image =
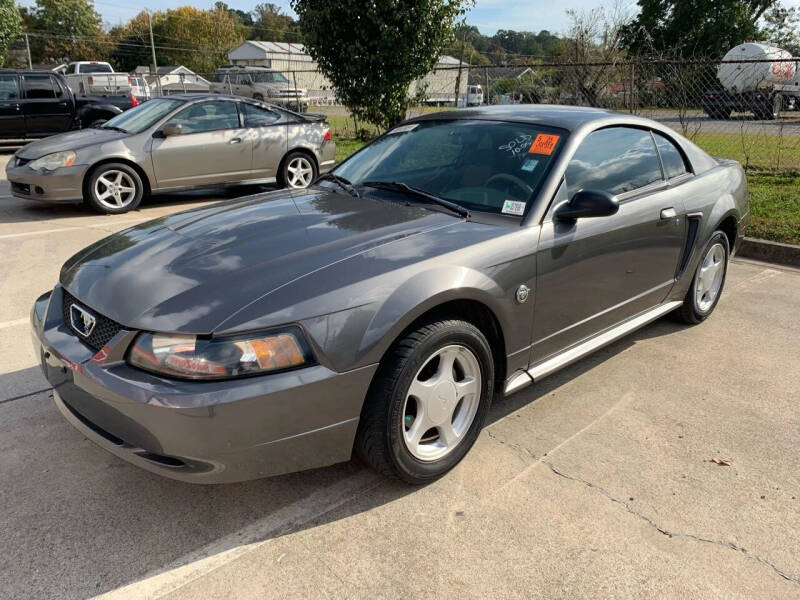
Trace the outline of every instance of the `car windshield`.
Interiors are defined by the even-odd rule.
[[[183,104],[183,101],[174,99],[153,99],[128,110],[114,117],[102,125],[101,128],[117,128],[130,133],[139,133],[147,129],[156,123],[162,118],[179,106]]]
[[[276,72],[250,72],[249,74],[254,82],[269,83],[288,83],[287,78],[280,73]]]
[[[356,186],[374,187],[375,182],[400,182],[457,204],[469,210],[522,216],[529,201],[542,183],[550,165],[561,149],[567,134],[565,130],[522,123],[459,119],[424,121],[400,126],[388,132],[341,164],[333,173]]]
[[[113,73],[113,70],[111,66],[107,64],[101,64],[83,64],[79,67],[81,73]]]

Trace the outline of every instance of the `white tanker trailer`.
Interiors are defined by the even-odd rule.
[[[800,109],[800,71],[797,60],[790,53],[779,48],[760,43],[748,42],[739,45],[730,50],[723,58],[717,70],[717,78],[721,87],[710,91],[704,96],[703,109],[711,118],[728,119],[732,112],[752,112],[757,119],[773,119],[783,111]]]

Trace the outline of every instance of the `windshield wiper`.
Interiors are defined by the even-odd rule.
[[[444,207],[463,218],[470,218],[470,212],[464,207],[419,188],[395,181],[365,181],[360,184],[364,186],[398,192],[404,192],[408,194],[412,194],[431,203]]]
[[[360,198],[360,194],[359,193],[349,180],[333,173],[326,173],[318,178],[317,181],[327,180],[336,183],[345,190],[349,193],[355,197]]]
[[[105,129],[117,131],[125,133],[128,133],[128,130],[115,126],[108,126],[104,124],[100,125],[96,127],[100,129]]]

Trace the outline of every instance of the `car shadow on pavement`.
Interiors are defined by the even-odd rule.
[[[86,597],[133,584],[141,585],[159,577],[168,577],[202,558],[221,556],[247,544],[265,541],[350,517],[414,493],[417,489],[375,474],[355,460],[325,468],[237,484],[202,486],[170,480],[134,467],[99,448],[79,434],[60,416],[44,379],[34,377],[39,367],[0,375],[0,390],[16,388],[18,392],[0,404],[0,511],[4,525],[0,530],[0,547],[15,549],[0,554],[0,572],[5,573],[7,597]],[[684,328],[663,319],[599,351],[535,385],[508,398],[498,399],[490,410],[489,425],[551,393],[555,389],[645,339],[676,333]]]

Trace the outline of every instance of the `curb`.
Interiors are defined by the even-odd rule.
[[[800,267],[800,246],[752,238],[745,237],[742,242],[737,255],[744,258],[750,258],[767,262],[777,263],[796,267]]]

